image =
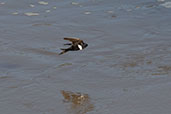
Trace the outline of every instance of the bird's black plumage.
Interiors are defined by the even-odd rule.
[[[63,45],[71,45],[69,48],[65,49],[61,49],[62,51],[59,55],[63,54],[69,51],[76,51],[81,50],[87,47],[88,45],[88,44],[83,42],[83,40],[81,40],[78,38],[64,38],[64,40],[67,40],[73,43],[68,43]]]

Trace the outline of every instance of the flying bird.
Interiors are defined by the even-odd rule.
[[[69,38],[64,38],[64,40],[67,40],[73,43],[68,43],[63,45],[72,45],[68,48],[66,49],[62,49],[61,48],[62,52],[58,54],[60,55],[63,54],[69,51],[75,51],[82,50],[88,46],[88,44],[84,43],[83,40],[78,39],[80,38],[71,38],[67,37]]]

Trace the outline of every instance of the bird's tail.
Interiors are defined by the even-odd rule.
[[[60,49],[63,51],[60,53],[58,54],[61,55],[67,52],[69,50],[65,49]]]

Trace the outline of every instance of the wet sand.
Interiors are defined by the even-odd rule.
[[[1,0],[0,3],[0,78],[0,112],[4,114],[126,114],[170,114],[171,110],[170,108],[171,104],[170,96],[171,82],[171,23],[170,25],[171,13],[170,2],[167,0],[145,0],[141,1],[135,0],[131,0],[127,1],[123,0],[79,0],[75,1],[61,0],[46,1],[24,0]],[[81,51],[69,52],[63,55],[57,55],[65,42],[62,37],[79,37],[89,44],[87,48]]]

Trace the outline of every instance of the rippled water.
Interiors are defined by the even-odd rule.
[[[171,110],[170,108],[171,70],[171,9],[169,0],[131,0],[127,1],[123,0],[79,0],[75,1],[63,0],[40,1],[30,0],[0,0],[0,94],[0,112],[4,114],[86,114],[132,114],[136,113],[141,114],[170,114]],[[59,56],[58,54],[66,41],[63,40],[64,37],[78,37],[85,41],[89,46],[81,51],[69,52]]]

